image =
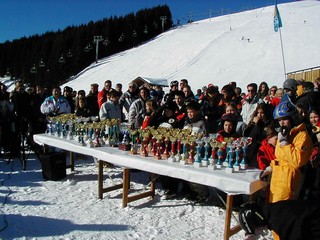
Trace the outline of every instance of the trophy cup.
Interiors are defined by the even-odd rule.
[[[156,146],[156,152],[154,156],[155,159],[160,160],[162,158],[161,155],[162,141],[161,143],[162,138],[163,138],[161,134],[158,134],[154,136],[157,140],[155,144]]]
[[[130,124],[126,123],[121,123],[120,128],[121,133],[122,131],[123,137],[122,141],[123,142],[119,143],[119,149],[124,151],[128,151],[132,148],[131,147],[129,136],[129,132]]]
[[[228,166],[226,168],[226,173],[233,173],[233,165],[234,155],[234,151],[232,143],[229,143],[227,149],[229,149],[228,153],[227,151],[228,159]]]
[[[247,154],[246,154],[248,143],[249,143],[251,139],[243,137],[241,140],[242,144],[242,150],[243,154],[242,155],[242,159],[240,163],[240,168],[245,170],[246,169],[248,168],[247,158],[246,160]]]
[[[217,151],[218,158],[217,160],[216,167],[217,169],[221,169],[222,168],[223,154],[223,150],[224,144],[220,143],[222,144],[219,144],[219,147]]]
[[[177,139],[176,138],[171,136],[170,139],[171,143],[171,147],[170,156],[168,159],[169,160],[167,161],[172,163],[177,161],[176,156],[175,158],[176,154],[176,143]]]
[[[166,136],[164,140],[164,152],[162,154],[162,158],[168,159],[170,155],[169,150],[168,151],[170,141],[168,137]]]
[[[177,141],[177,148],[176,146],[177,151],[175,152],[177,152],[175,157],[176,159],[176,161],[180,161],[182,158],[180,151],[181,153],[181,139],[178,138]]]
[[[194,158],[194,163],[192,164],[196,167],[201,167],[202,165],[201,153],[202,147],[202,140],[198,140],[200,139],[196,140],[196,144],[197,144],[195,148],[196,148],[196,154]]]
[[[132,129],[134,130],[130,130],[131,140],[131,146],[130,153],[133,154],[137,154],[137,148],[136,139],[138,132],[136,129]]]
[[[239,159],[240,161],[240,153],[241,149],[239,145],[237,145],[235,149],[235,156],[236,154],[235,162],[233,166],[235,172],[239,172],[240,168]]]
[[[86,146],[87,144],[85,142],[84,138],[85,132],[84,128],[81,128],[80,131],[80,143],[82,146]]]
[[[209,165],[208,167],[213,170],[217,169],[216,168],[217,158],[217,151],[218,145],[219,143],[215,141],[211,142],[210,143],[211,147],[212,151],[211,149],[211,155],[209,159]]]
[[[142,138],[141,142],[141,146],[140,155],[146,157],[148,156],[147,148],[148,144],[148,139],[149,133],[145,132],[142,132],[141,130],[140,134]]]
[[[223,163],[223,166],[226,167],[229,165],[229,153],[228,155],[230,148],[229,150],[230,146],[230,141],[232,141],[232,138],[226,138],[228,137],[224,138],[224,142],[223,142],[226,146],[226,150],[225,159]]]
[[[184,140],[181,140],[181,142],[183,145],[183,151],[181,155],[181,157],[180,164],[185,165],[187,164],[188,156],[187,146],[188,142],[186,139],[182,139]]]
[[[188,154],[189,152],[188,162],[186,163],[190,164],[193,164],[194,162],[194,158],[195,142],[194,143],[195,139],[190,138],[189,141],[190,141],[189,146],[190,146],[189,150]]]
[[[202,166],[208,166],[209,164],[209,152],[210,146],[209,144],[211,140],[209,137],[204,137],[203,140],[205,144],[204,145],[205,152],[204,154],[204,158],[202,160]]]

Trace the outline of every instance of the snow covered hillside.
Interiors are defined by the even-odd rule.
[[[243,90],[250,81],[258,84],[262,81],[266,81],[271,85],[281,86],[285,78],[281,49],[280,34],[273,29],[273,18],[274,6],[270,6],[253,10],[207,19],[173,29],[162,34],[153,40],[140,46],[98,61],[82,71],[71,81],[65,84],[77,90],[83,89],[89,91],[91,83],[95,82],[102,86],[105,80],[110,79],[115,84],[119,82],[123,84],[125,91],[128,83],[137,77],[167,78],[169,82],[173,80],[188,79],[193,90],[212,83],[221,87],[231,81],[236,81]],[[281,30],[285,61],[286,72],[319,66],[320,60],[318,52],[320,39],[319,29],[320,21],[320,1],[299,1],[278,5],[283,24]]]

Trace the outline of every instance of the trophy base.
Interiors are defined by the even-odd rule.
[[[202,163],[200,162],[195,162],[193,163],[194,167],[198,168],[202,167]]]
[[[238,164],[237,166],[233,166],[233,168],[235,172],[239,172],[240,170],[240,166]]]
[[[186,165],[188,163],[183,159],[178,162],[182,165]]]
[[[233,173],[233,167],[227,167],[226,169],[226,173],[230,174]]]
[[[174,157],[170,157],[167,159],[169,163],[172,163],[177,162],[177,159]]]
[[[129,153],[133,155],[137,155],[137,151],[135,150],[130,150],[130,152]]]
[[[227,162],[223,162],[223,166],[226,167],[228,167],[229,163]]]
[[[175,155],[176,160],[179,161],[183,158],[182,157],[180,154],[176,154],[178,155]]]
[[[246,170],[248,168],[248,164],[240,164],[240,169]]]
[[[208,169],[212,170],[216,170],[217,169],[216,165],[210,165],[209,164]]]
[[[156,156],[155,154],[154,159],[158,160],[162,159],[161,156],[157,155]]]
[[[72,136],[68,136],[68,138],[66,139],[70,140],[74,140],[74,137]]]
[[[121,143],[119,145],[119,150],[125,151],[129,151],[131,148],[131,144],[127,144]]]
[[[222,165],[221,164],[217,164],[216,167],[216,169],[222,169]]]
[[[209,165],[209,161],[205,160],[201,160],[203,161],[201,162],[203,167],[207,167]]]
[[[168,154],[162,154],[162,158],[165,159],[167,159],[171,156]]]

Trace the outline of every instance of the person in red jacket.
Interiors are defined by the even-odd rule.
[[[106,80],[104,84],[104,85],[103,89],[99,92],[97,98],[99,109],[101,108],[102,104],[108,100],[107,97],[107,93],[111,91],[116,91],[112,88],[112,84],[111,80]]]
[[[267,129],[268,136],[262,141],[261,145],[258,150],[257,156],[258,168],[261,170],[265,170],[269,165],[270,167],[270,162],[275,159],[275,148],[278,136],[277,138],[277,134],[278,135],[272,125],[271,125],[267,127],[268,131]]]

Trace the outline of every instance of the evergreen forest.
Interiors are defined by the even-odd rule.
[[[51,87],[60,85],[82,70],[97,60],[137,46],[153,38],[162,32],[172,27],[172,18],[170,10],[167,5],[160,5],[155,7],[141,10],[135,13],[131,13],[121,17],[115,16],[97,21],[77,26],[70,26],[62,30],[22,38],[0,44],[0,76],[9,76],[13,79],[19,79],[29,86],[41,85],[44,87]],[[96,44],[98,44],[98,56],[96,53]]]

